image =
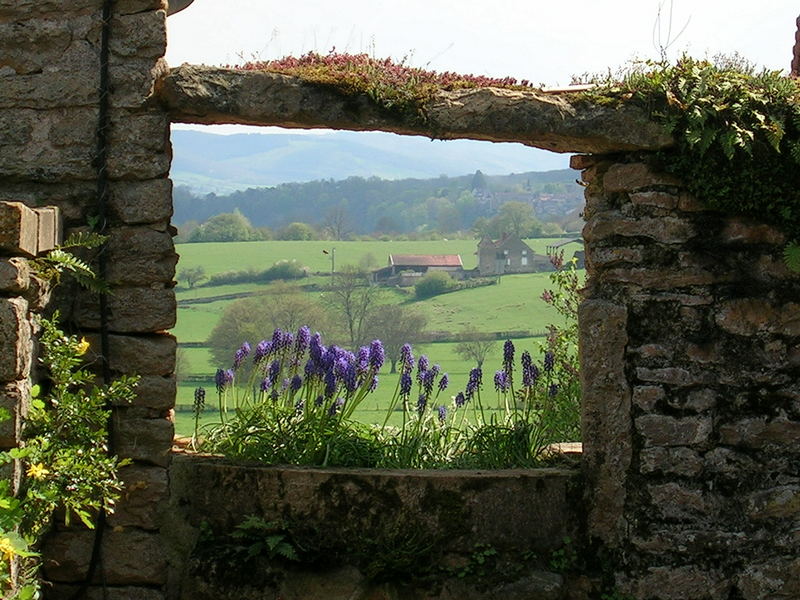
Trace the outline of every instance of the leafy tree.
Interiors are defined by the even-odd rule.
[[[350,346],[354,348],[365,341],[365,326],[368,313],[375,307],[383,291],[376,286],[370,284],[368,272],[354,265],[346,265],[332,277],[331,290],[324,296],[327,303],[337,316],[343,318],[344,326],[346,330]]]
[[[249,241],[256,238],[255,232],[249,220],[237,210],[231,213],[225,213],[217,215],[209,219],[194,230],[191,234],[189,241],[194,242],[219,242],[242,241]]]
[[[232,362],[235,350],[246,340],[254,346],[260,340],[270,338],[275,328],[295,330],[304,325],[321,332],[328,338],[334,335],[332,321],[328,313],[321,304],[291,286],[283,284],[272,284],[272,292],[235,301],[226,308],[220,320],[208,338],[208,342],[213,358],[218,366],[228,368]]]
[[[366,340],[378,339],[382,341],[387,358],[391,364],[391,373],[396,373],[396,364],[400,357],[400,351],[404,343],[415,343],[421,339],[424,328],[427,323],[427,318],[417,310],[399,305],[380,305],[370,311],[365,328]]]
[[[498,237],[504,233],[512,234],[521,238],[537,236],[541,234],[541,222],[535,217],[531,206],[523,202],[512,201],[504,203],[501,207],[497,215],[492,219],[495,236]]]
[[[181,270],[179,274],[179,280],[184,280],[191,289],[202,280],[206,278],[206,274],[204,266],[200,265],[195,267],[191,267]]]
[[[423,299],[432,297],[444,293],[453,289],[457,284],[448,274],[442,271],[429,271],[415,286],[415,294],[418,299]]]
[[[278,233],[277,238],[281,240],[296,240],[301,241],[312,240],[316,238],[316,233],[313,227],[312,227],[306,223],[298,222],[293,222],[282,228]]]
[[[470,360],[475,362],[478,368],[481,368],[488,353],[493,349],[496,344],[496,340],[489,335],[478,331],[474,326],[470,326],[461,331],[459,336],[462,340],[455,346],[455,352],[465,360]]]

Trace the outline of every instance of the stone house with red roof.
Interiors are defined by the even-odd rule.
[[[459,280],[465,278],[465,273],[460,255],[434,255],[412,254],[390,254],[387,266],[372,272],[372,282],[387,285],[412,286],[422,277],[430,271],[445,271],[452,277]]]

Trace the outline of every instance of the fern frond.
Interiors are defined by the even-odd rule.
[[[83,247],[88,248],[97,248],[104,244],[108,238],[108,236],[92,232],[79,232],[70,234],[66,240],[58,247],[62,249],[67,248]]]
[[[787,244],[783,252],[783,258],[786,265],[789,269],[795,272],[800,272],[800,244],[796,241]]]

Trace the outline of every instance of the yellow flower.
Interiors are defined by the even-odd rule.
[[[17,553],[10,539],[4,536],[0,537],[0,556],[4,556],[6,560],[9,564]]]
[[[76,351],[78,355],[82,355],[86,353],[90,345],[88,341],[83,337],[82,337],[80,342],[76,345]]]
[[[39,463],[30,465],[27,470],[27,475],[35,479],[44,479],[50,472],[43,464]]]

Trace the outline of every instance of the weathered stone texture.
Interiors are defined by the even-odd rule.
[[[133,529],[122,531],[109,530],[105,533],[102,547],[105,582],[110,585],[160,585],[166,581],[167,565],[163,550],[162,542],[157,534]],[[88,570],[94,536],[94,532],[89,530],[63,530],[49,536],[43,549],[43,573],[48,580],[59,582],[80,582]]]
[[[18,380],[28,376],[31,363],[32,344],[31,333],[31,326],[28,316],[28,303],[20,298],[0,298],[0,358],[0,382]]]
[[[113,431],[113,444],[118,457],[131,459],[140,462],[165,467],[169,464],[172,441],[174,434],[174,424],[166,419],[129,418],[124,412],[125,409],[117,409]]]
[[[122,468],[119,474],[124,484],[122,496],[116,505],[114,512],[108,516],[108,522],[111,527],[134,527],[147,530],[157,530],[159,526],[159,511],[162,504],[166,501],[168,480],[166,469],[159,467],[149,467],[133,465]]]
[[[487,88],[440,92],[426,107],[427,122],[423,124],[406,119],[390,117],[366,96],[344,97],[331,88],[305,83],[296,78],[270,73],[185,65],[172,69],[159,83],[157,94],[174,121],[196,123],[233,123],[290,127],[377,130],[450,139],[461,138],[519,142],[556,151],[609,152],[624,150],[661,148],[672,145],[674,141],[635,107],[604,108],[585,103],[573,105],[564,97],[543,94],[534,91]]]
[[[17,446],[20,440],[21,427],[29,408],[30,398],[30,383],[27,378],[15,381],[0,384],[0,408],[8,411],[10,417],[6,420],[0,422],[0,448],[8,449]]]
[[[177,306],[174,291],[170,289],[143,287],[113,288],[108,298],[109,328],[114,333],[143,333],[160,331],[172,328],[175,324]],[[89,329],[99,329],[100,325],[99,303],[96,297],[84,295],[75,315],[80,326]]]
[[[0,252],[7,254],[24,255],[34,257],[38,252],[38,214],[21,203],[0,200]]]
[[[0,258],[0,293],[11,294],[19,294],[28,289],[30,282],[30,269],[26,260],[18,257],[16,258]]]

